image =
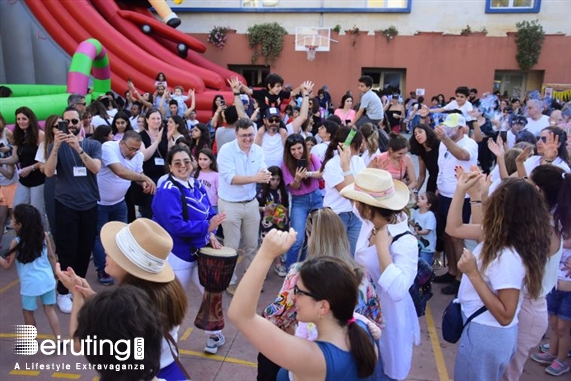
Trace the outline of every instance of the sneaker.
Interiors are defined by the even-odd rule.
[[[545,353],[549,352],[550,346],[549,342],[540,346],[540,351]],[[571,349],[568,354],[568,357],[571,358]]]
[[[555,359],[551,364],[551,365],[546,368],[545,371],[547,373],[554,376],[560,376],[570,371],[570,368],[568,364]]]
[[[66,294],[62,295],[58,294],[56,300],[57,298],[57,304],[61,312],[66,314],[70,314],[72,311],[72,305],[73,307],[72,299],[72,295],[70,294]]]
[[[283,278],[284,277],[288,274],[287,273],[285,266],[281,265],[276,265],[274,269],[275,272],[278,276]]]
[[[442,288],[441,292],[446,295],[456,295],[458,292],[460,284],[460,281],[454,280],[452,283],[447,286],[443,288]]]
[[[207,340],[207,343],[204,349],[204,352],[212,354],[216,354],[218,350],[218,348],[225,344],[225,338],[223,334],[219,333],[216,338],[214,338],[209,336]]]
[[[97,278],[100,283],[106,286],[115,284],[114,283],[114,279],[110,276],[103,270],[104,271],[97,271]]]
[[[447,273],[435,277],[433,281],[435,283],[451,283],[456,280],[456,277],[448,272]]]
[[[236,292],[237,286],[236,284],[231,284],[227,287],[226,291],[230,296],[234,296],[235,292]]]
[[[553,363],[556,358],[556,357],[552,355],[549,353],[536,353],[532,355],[531,354],[531,359],[536,362],[542,364],[549,365]]]

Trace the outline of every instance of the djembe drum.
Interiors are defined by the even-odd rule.
[[[222,305],[222,294],[228,286],[231,280],[238,256],[234,249],[227,247],[223,247],[217,250],[210,247],[205,247],[200,250],[198,257],[198,269],[199,281],[205,290],[202,299],[201,305],[193,324],[198,328],[209,331],[223,330],[224,326],[224,321]]]

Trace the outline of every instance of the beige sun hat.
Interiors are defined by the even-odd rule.
[[[340,194],[346,198],[376,207],[392,210],[399,211],[405,208],[409,201],[410,196],[410,192],[408,188],[403,182],[393,179],[390,173],[384,170],[372,168],[366,168],[357,175],[354,183],[347,186],[341,190]]]
[[[139,218],[130,224],[114,221],[106,223],[101,230],[101,241],[106,253],[124,270],[135,277],[157,283],[166,283],[174,280],[175,275],[167,259],[173,247],[173,241],[167,231],[154,221],[144,218]]]

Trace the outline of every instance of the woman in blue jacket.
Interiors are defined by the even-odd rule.
[[[185,147],[175,146],[168,152],[167,159],[169,174],[166,180],[158,188],[152,204],[153,214],[153,219],[169,233],[173,240],[174,246],[168,260],[178,279],[186,289],[191,279],[201,292],[205,290],[200,284],[198,276],[198,251],[203,247],[209,245],[216,249],[221,247],[214,233],[225,218],[225,214],[216,215],[214,210],[210,203],[205,189],[202,184],[191,176],[193,168],[190,151]],[[209,353],[216,353],[218,348],[225,343],[225,339],[220,331],[205,331],[210,335],[204,350]]]

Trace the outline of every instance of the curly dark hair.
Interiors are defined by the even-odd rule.
[[[15,247],[8,251],[6,255],[10,255],[16,252],[18,262],[25,264],[32,262],[41,256],[45,246],[45,235],[41,216],[38,210],[33,206],[26,204],[18,204],[13,210],[13,217],[15,222],[21,225],[18,234],[19,241]]]
[[[425,131],[427,139],[427,143],[430,148],[435,149],[439,147],[440,141],[432,128],[425,124],[419,124],[414,127],[412,135],[409,140],[410,149],[410,153],[417,156],[427,151],[424,146],[418,143],[414,135],[414,130],[421,129]]]
[[[549,223],[551,217],[543,197],[533,184],[523,179],[509,178],[503,181],[489,199],[485,207],[483,222],[484,241],[482,249],[482,272],[505,248],[512,248],[519,254],[526,269],[525,284],[531,298],[537,298],[541,291],[546,261],[550,254],[550,248],[552,229]],[[522,221],[526,221],[526,228],[522,229],[521,225]]]

